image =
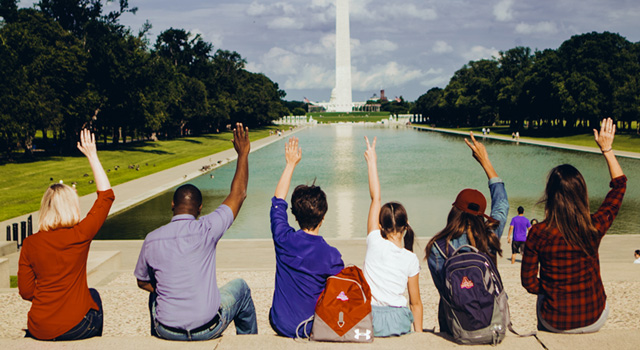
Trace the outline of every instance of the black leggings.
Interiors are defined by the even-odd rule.
[[[97,290],[91,288],[89,289],[91,296],[98,306],[99,310],[90,309],[80,322],[68,331],[57,337],[49,340],[54,341],[63,341],[87,339],[96,336],[102,336],[103,326],[103,312],[101,299]],[[33,337],[27,329],[25,337],[37,338]]]

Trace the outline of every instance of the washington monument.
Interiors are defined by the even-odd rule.
[[[353,107],[352,95],[351,76],[350,38],[349,19],[349,0],[336,0],[336,71],[335,86],[332,91],[330,101],[327,107],[327,111],[332,112],[351,112]]]

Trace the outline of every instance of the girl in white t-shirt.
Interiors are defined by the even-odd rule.
[[[412,252],[414,238],[414,234],[409,224],[406,210],[400,203],[390,202],[381,206],[381,194],[377,168],[377,157],[375,149],[376,137],[371,145],[365,136],[367,147],[365,155],[368,167],[370,195],[372,200],[367,223],[367,249],[364,265],[364,275],[371,289],[374,336],[397,336],[411,332],[412,323],[416,332],[422,332],[422,318],[423,308],[419,288],[419,275],[420,267],[418,257]],[[407,300],[404,294],[408,288],[409,294],[409,302],[410,308],[407,308]]]

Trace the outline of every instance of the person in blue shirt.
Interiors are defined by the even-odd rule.
[[[270,325],[278,335],[289,337],[307,337],[311,332],[312,321],[301,325],[314,315],[316,302],[325,286],[327,278],[340,272],[345,267],[338,249],[329,245],[319,233],[328,208],[326,196],[319,186],[298,185],[291,196],[292,213],[300,226],[300,230],[293,229],[288,223],[286,198],[294,170],[301,159],[301,152],[297,138],[292,137],[285,144],[285,153],[286,165],[275,191],[270,212],[271,228],[276,257],[276,266],[275,287],[272,305],[269,315]]]
[[[489,188],[491,196],[491,216],[485,215],[486,203],[485,195],[474,189],[464,189],[458,195],[449,213],[446,226],[429,241],[425,250],[428,265],[435,285],[441,294],[444,290],[442,271],[446,259],[438,250],[435,243],[440,240],[445,240],[447,248],[452,250],[464,245],[471,245],[489,256],[497,266],[497,255],[503,255],[500,246],[500,239],[506,222],[509,209],[509,204],[503,181],[499,177],[489,159],[487,151],[484,145],[476,140],[472,133],[470,133],[471,143],[465,138],[465,143],[470,147],[473,156],[483,168],[489,180]],[[442,307],[442,300],[439,307],[439,323],[441,332],[449,332]]]

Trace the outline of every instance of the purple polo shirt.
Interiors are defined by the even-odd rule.
[[[322,236],[311,235],[301,230],[296,230],[288,224],[287,213],[287,204],[285,200],[273,197],[270,215],[276,258],[276,270],[275,287],[270,316],[273,325],[278,333],[288,337],[295,337],[296,327],[303,321],[314,315],[315,307],[318,298],[325,286],[327,278],[340,272],[345,267],[339,251],[327,243]],[[307,330],[310,335],[311,321]],[[303,335],[302,329],[299,334]]]
[[[186,214],[173,216],[171,222],[149,233],[145,238],[134,273],[137,279],[143,281],[156,281],[155,290],[157,294],[156,305],[157,320],[164,325],[181,329],[189,330],[199,327],[211,320],[217,313],[220,303],[220,295],[216,280],[216,244],[235,219],[231,210],[227,205],[221,205],[213,212],[198,219],[191,215]]]
[[[519,215],[512,218],[510,225],[514,227],[513,234],[513,241],[518,241],[522,242],[526,241],[527,229],[531,227],[529,220],[525,217]]]

